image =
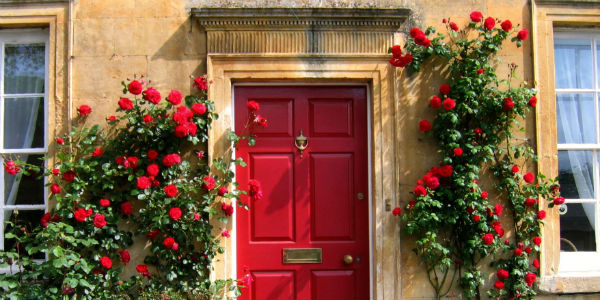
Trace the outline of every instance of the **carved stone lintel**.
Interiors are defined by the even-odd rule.
[[[324,54],[347,53],[385,53],[392,44],[394,34],[408,18],[410,9],[370,9],[338,8],[200,8],[192,10],[192,15],[207,32],[208,53],[320,53]]]

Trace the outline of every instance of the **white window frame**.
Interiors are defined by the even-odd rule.
[[[5,155],[25,154],[36,155],[46,155],[48,152],[48,123],[49,71],[49,29],[32,28],[30,29],[12,29],[0,30],[0,135],[0,154]],[[44,93],[13,94],[4,94],[4,66],[5,44],[22,44],[24,43],[43,43],[45,46],[45,68]],[[9,149],[4,149],[4,132],[2,129],[4,117],[4,108],[5,98],[14,98],[17,97],[43,97],[43,116],[44,120],[43,141],[43,147],[39,148]],[[16,209],[20,211],[29,210],[38,210],[47,212],[48,204],[48,189],[44,188],[43,193],[43,204],[29,205],[24,204],[6,205],[6,200],[4,197],[4,177],[6,174],[3,168],[4,160],[0,156],[0,165],[2,166],[0,178],[0,250],[4,250],[4,233],[5,227],[4,212],[7,210],[12,210]],[[9,268],[0,268],[0,273],[9,271]],[[47,181],[44,177],[43,181],[44,187]],[[44,162],[43,167],[46,167]]]
[[[572,276],[600,276],[600,160],[600,120],[599,103],[600,86],[598,80],[600,69],[598,66],[598,55],[600,39],[600,33],[592,32],[554,31],[554,39],[589,39],[592,47],[593,79],[593,89],[583,88],[579,89],[575,88],[563,89],[555,88],[555,92],[557,96],[561,94],[592,94],[594,101],[594,114],[596,122],[596,144],[557,144],[557,150],[579,150],[592,151],[593,155],[593,169],[594,199],[566,199],[564,204],[575,203],[595,203],[595,220],[593,225],[595,232],[596,251],[560,252],[559,276],[571,277]]]

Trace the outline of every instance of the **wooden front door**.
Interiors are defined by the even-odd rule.
[[[239,277],[249,273],[253,279],[252,284],[243,290],[242,299],[369,299],[369,231],[367,111],[366,86],[240,86],[235,88],[235,124],[237,132],[241,132],[248,118],[247,102],[253,100],[261,105],[258,114],[267,118],[269,127],[256,130],[257,140],[255,147],[240,144],[236,154],[248,163],[248,168],[237,168],[237,179],[242,189],[247,189],[249,179],[255,179],[261,182],[264,196],[261,200],[251,201],[249,211],[237,209],[237,272]],[[307,148],[301,153],[294,143],[301,131],[307,139]],[[319,250],[323,259],[318,262]],[[284,264],[284,255],[288,261]]]

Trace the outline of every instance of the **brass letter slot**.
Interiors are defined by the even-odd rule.
[[[283,264],[303,264],[318,263],[322,263],[322,248],[284,248],[283,251]]]

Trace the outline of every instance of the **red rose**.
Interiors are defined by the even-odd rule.
[[[255,101],[251,100],[247,103],[247,106],[248,110],[253,111],[258,111],[260,108],[259,104]],[[393,48],[392,51],[393,53]],[[401,54],[401,51],[400,52]]]
[[[488,197],[488,193],[487,191],[483,191],[481,194],[481,196],[483,199],[487,199]]]
[[[194,220],[200,220],[201,217],[200,214],[199,214],[195,212],[194,213]]]
[[[255,200],[261,200],[263,195],[262,193],[261,184],[258,180],[254,179],[250,179],[248,183],[249,189],[247,194]]]
[[[412,38],[416,38],[416,36],[417,36],[421,33],[423,32],[418,28],[415,27],[410,30],[410,35]]]
[[[480,68],[480,69],[477,70],[478,75],[479,74],[483,74],[484,72],[484,70]]]
[[[427,44],[428,40],[426,34],[422,32],[419,32],[414,38],[415,43],[419,45],[423,45]]]
[[[476,136],[480,136],[483,132],[484,131],[480,128],[476,128],[472,130],[474,131],[472,132],[474,132]]]
[[[439,178],[435,176],[426,176],[428,177],[424,177],[424,179],[425,185],[429,188],[433,190],[437,188],[440,184],[439,182]]]
[[[151,185],[152,184],[149,178],[145,176],[142,176],[137,179],[137,188],[143,190],[149,188]]]
[[[98,157],[103,155],[103,150],[100,148],[99,147],[95,147],[95,149],[93,153],[92,152],[92,157]]]
[[[432,126],[428,120],[423,120],[419,122],[419,130],[423,132],[426,132],[432,129]]]
[[[175,251],[179,249],[179,245],[178,243],[174,243],[172,247],[170,248]]]
[[[494,240],[494,236],[490,233],[486,233],[482,238],[484,244],[488,245],[492,244]]]
[[[147,237],[153,240],[154,239],[160,234],[160,231],[157,229],[156,229],[152,231],[147,234]]]
[[[211,190],[214,189],[215,185],[215,179],[212,177],[208,175],[204,177],[203,178],[203,188],[207,190]]]
[[[502,281],[497,281],[494,283],[494,287],[499,290],[503,289],[505,285],[504,284]]]
[[[159,168],[160,167],[156,164],[155,163],[148,165],[147,170],[147,172],[148,176],[153,177],[157,176],[160,171]]]
[[[175,243],[175,241],[172,237],[168,237],[163,240],[163,244],[165,248],[170,249],[172,248],[174,243]]]
[[[514,251],[514,255],[517,256],[521,256],[523,251],[521,248],[516,248]]]
[[[402,50],[400,45],[395,45],[391,47],[391,52],[394,58],[400,58],[402,55]],[[251,107],[248,108],[251,110],[253,110],[249,108]]]
[[[230,236],[230,234],[228,230],[226,229],[224,229],[221,234],[223,237],[229,238]]]
[[[446,110],[450,110],[454,108],[456,105],[455,101],[453,99],[449,98],[448,98],[443,101],[443,105]]]
[[[147,158],[152,161],[156,159],[158,156],[158,152],[154,150],[149,150],[147,153]]]
[[[194,80],[194,86],[198,88],[200,90],[206,90],[208,89],[208,85],[204,76],[200,77],[196,77]]]
[[[62,145],[64,144],[64,140],[63,139],[59,137],[60,138],[56,138],[56,142],[57,144]]]
[[[517,39],[521,40],[521,41],[525,40],[528,36],[528,32],[529,33],[527,29],[522,29],[522,30],[518,32],[517,37]]]
[[[525,248],[525,252],[529,254],[530,252],[531,254],[532,249],[530,247],[526,247],[528,248]]]
[[[416,201],[414,200],[413,200],[409,202],[409,208],[411,209],[416,205]]]
[[[533,174],[530,172],[526,173],[523,177],[524,181],[526,181],[528,183],[532,183],[534,180],[535,179]]]
[[[257,115],[254,121],[256,124],[262,127],[266,127],[268,126],[267,119],[260,115]]]
[[[472,217],[473,221],[478,222],[480,221],[480,216],[478,215],[473,215]]]
[[[512,28],[512,24],[510,20],[506,20],[501,23],[501,28],[505,31],[510,31]]]
[[[565,202],[565,198],[563,197],[558,197],[554,199],[553,202],[556,205],[560,205],[564,203]]]
[[[222,203],[222,204],[221,208],[226,217],[227,216],[231,216],[233,215],[234,209],[232,205],[226,203]]]
[[[129,165],[130,168],[134,169],[138,167],[138,164],[139,158],[134,156],[129,156],[131,157],[127,157],[127,161]]]
[[[414,188],[413,192],[415,195],[416,196],[423,196],[427,195],[427,191],[424,186],[418,185]]]
[[[142,93],[142,89],[143,89],[142,85],[139,81],[135,80],[133,80],[133,81],[129,83],[128,88],[129,92],[135,95],[138,95]]]
[[[228,193],[228,189],[227,188],[223,186],[222,188],[221,186],[218,190],[218,194],[219,196],[223,196]]]
[[[478,11],[473,11],[470,15],[472,22],[480,22],[483,17],[482,13]]]
[[[437,96],[433,96],[431,99],[429,104],[431,108],[437,109],[438,108],[441,106],[441,99]]]
[[[533,266],[537,268],[541,267],[540,266],[540,263],[538,259],[534,259],[533,262]]]
[[[58,175],[60,172],[61,171],[57,168],[55,168],[52,170],[52,174],[54,175]]]
[[[150,277],[149,270],[148,272],[148,267],[145,265],[141,264],[136,266],[136,270],[141,274],[146,277]]]
[[[116,116],[112,115],[108,117],[107,120],[109,122],[117,121],[115,120],[117,119]]]
[[[503,108],[505,111],[509,111],[513,109],[514,105],[514,104],[513,100],[509,97],[506,97],[504,100]]]
[[[494,28],[495,24],[495,19],[491,17],[489,17],[485,19],[484,23],[484,27],[488,30],[490,30]]]
[[[395,216],[397,216],[403,212],[403,210],[399,207],[397,207],[393,209],[392,214]]]
[[[78,111],[81,116],[85,116],[91,113],[92,111],[91,107],[87,105],[81,105],[78,109]]]
[[[526,282],[528,286],[532,286],[536,279],[537,278],[536,274],[530,272],[526,274],[525,279]]]
[[[100,199],[99,202],[100,206],[105,207],[111,206],[110,205],[110,200],[106,199]]]
[[[500,204],[496,204],[494,210],[495,215],[500,216],[502,214],[503,210],[503,206]]]
[[[173,220],[175,221],[181,218],[182,214],[182,212],[180,208],[178,207],[174,207],[169,210],[169,217]]]
[[[167,99],[172,105],[178,105],[181,103],[182,97],[182,93],[177,90],[171,90],[171,91],[168,96]]]
[[[107,223],[105,219],[105,216],[100,214],[96,214],[94,217],[93,223],[95,227],[99,228],[103,228]]]
[[[19,167],[14,161],[10,160],[5,162],[5,171],[10,174],[12,175],[16,175],[19,171],[20,169]]]
[[[534,244],[539,246],[540,245],[542,241],[541,237],[537,236],[533,238],[533,242]]]
[[[75,210],[74,215],[75,219],[80,222],[84,222],[86,219],[88,217],[93,213],[91,209],[86,210],[82,208],[78,208],[80,209]]]
[[[440,176],[445,177],[450,177],[453,173],[453,169],[451,165],[444,165],[439,168],[439,172]]]
[[[183,125],[177,125],[175,128],[174,135],[179,138],[181,138],[185,137],[189,134],[189,130],[188,130],[187,126]]]
[[[525,201],[525,205],[529,207],[533,206],[535,204],[536,200],[531,198],[527,198]]]
[[[146,114],[143,118],[144,123],[146,124],[150,123],[154,120],[152,116],[148,114]]]
[[[50,188],[50,189],[52,193],[53,194],[57,194],[61,193],[61,189],[59,185],[55,184],[52,184]]]
[[[523,244],[525,243],[519,242],[517,245],[519,249],[522,249],[520,250],[524,249],[525,245]]]
[[[449,85],[450,84],[445,84],[441,85],[439,89],[440,93],[444,95],[448,95],[450,93],[451,89]]]
[[[205,105],[201,103],[196,103],[192,105],[191,109],[193,113],[198,115],[202,115],[206,113],[207,109]]]
[[[100,262],[103,268],[110,269],[112,266],[112,261],[109,257],[103,256],[105,257],[100,258]]]
[[[390,64],[396,67],[405,67],[412,62],[412,55],[409,53],[406,54],[406,55],[398,57],[399,58],[391,58],[390,60]]]
[[[127,250],[123,250],[119,252],[121,259],[122,262],[124,263],[128,263],[130,260],[130,254]]]
[[[458,157],[462,156],[463,154],[463,149],[461,148],[454,148],[453,151],[454,155]]]
[[[459,29],[459,28],[456,23],[452,22],[450,22],[449,25],[450,29],[454,31],[458,31]]]
[[[164,166],[169,167],[170,167],[176,164],[181,163],[181,157],[176,153],[172,153],[174,154],[168,154],[164,156],[162,162]]]
[[[120,107],[120,109],[125,110],[129,110],[133,109],[133,104],[130,99],[126,98],[121,98],[118,100],[118,104]]]
[[[161,100],[161,96],[159,91],[152,87],[149,87],[143,94],[143,99],[144,99],[154,104],[158,104]]]
[[[531,107],[536,107],[537,103],[537,99],[536,96],[532,96],[529,100],[529,102],[528,102]]]
[[[517,165],[513,165],[511,169],[512,172],[515,173],[519,172],[519,167]]]
[[[129,202],[125,202],[121,204],[121,211],[124,215],[128,215],[132,214],[133,210],[132,204]]]
[[[543,220],[546,216],[546,211],[542,210],[540,210],[540,212],[539,210],[537,214],[538,218],[538,219]]]
[[[178,189],[175,185],[171,184],[166,186],[165,186],[163,190],[167,196],[168,197],[174,197],[177,195]]]

